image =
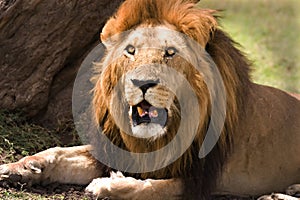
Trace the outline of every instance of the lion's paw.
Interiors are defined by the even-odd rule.
[[[298,198],[283,194],[275,193],[276,194],[266,195],[262,196],[257,199],[258,200],[299,200]]]
[[[293,196],[300,197],[300,184],[293,184],[295,185],[291,185],[291,186],[287,188],[286,193],[287,194]]]
[[[0,182],[4,182],[13,183],[14,185],[18,183],[26,183],[28,187],[35,183],[39,182],[42,172],[46,164],[46,160],[44,158],[37,156],[29,156],[24,158],[17,162],[13,163],[0,165]]]
[[[143,185],[143,181],[135,179],[131,177],[124,177],[122,173],[121,172],[117,172],[117,173],[112,172],[110,177],[108,178],[101,178],[95,179],[90,183],[86,189],[86,192],[91,193],[95,196],[102,198],[108,197],[114,199],[135,199],[136,194],[140,191],[142,190]]]

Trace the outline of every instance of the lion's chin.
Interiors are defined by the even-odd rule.
[[[165,134],[164,126],[163,128],[161,125],[154,123],[141,123],[143,124],[136,125],[132,125],[132,133],[134,137],[146,139],[155,140]]]

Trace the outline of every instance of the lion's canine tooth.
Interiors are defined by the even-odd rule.
[[[143,109],[141,107],[137,107],[137,110],[140,117],[142,117],[144,113]]]

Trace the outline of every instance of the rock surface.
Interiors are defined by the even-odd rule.
[[[12,110],[21,110],[30,117],[49,127],[54,127],[66,120],[72,119],[71,106],[71,100],[72,88],[76,73],[83,59],[92,47],[99,43],[99,35],[100,31],[108,17],[111,16],[122,0],[50,0],[0,0],[0,53],[1,57],[0,62],[0,108]]]

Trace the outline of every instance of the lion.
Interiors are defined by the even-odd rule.
[[[300,182],[300,99],[298,95],[285,92],[275,88],[254,83],[250,79],[251,64],[244,54],[238,49],[236,43],[218,26],[217,11],[199,8],[193,3],[183,0],[126,0],[107,22],[101,34],[101,39],[106,46],[106,53],[100,64],[95,66],[93,97],[91,114],[96,125],[103,132],[91,133],[91,144],[73,147],[55,147],[22,159],[17,162],[0,166],[0,180],[5,181],[28,183],[26,185],[53,183],[89,185],[85,190],[99,197],[107,197],[115,199],[210,199],[212,194],[226,194],[248,196],[258,196],[276,191],[283,192],[288,186],[287,195],[280,194],[262,197],[261,199],[290,198],[299,191],[300,185],[292,185]],[[129,170],[118,171],[114,167],[99,161],[95,158],[109,157],[129,168],[125,155],[112,158],[110,150],[97,139],[105,135],[113,145],[131,154],[140,156],[136,161],[137,171]],[[210,124],[213,124],[213,137],[218,139],[211,149],[204,148],[205,156],[201,157],[200,152],[207,139]],[[142,156],[168,148],[168,154],[154,154],[152,162],[143,163]],[[222,82],[215,80],[219,72]],[[218,117],[212,119],[215,108]],[[175,154],[180,156],[175,159],[169,159]],[[200,48],[196,48],[191,40],[197,43]],[[223,121],[219,130],[216,124]]]

